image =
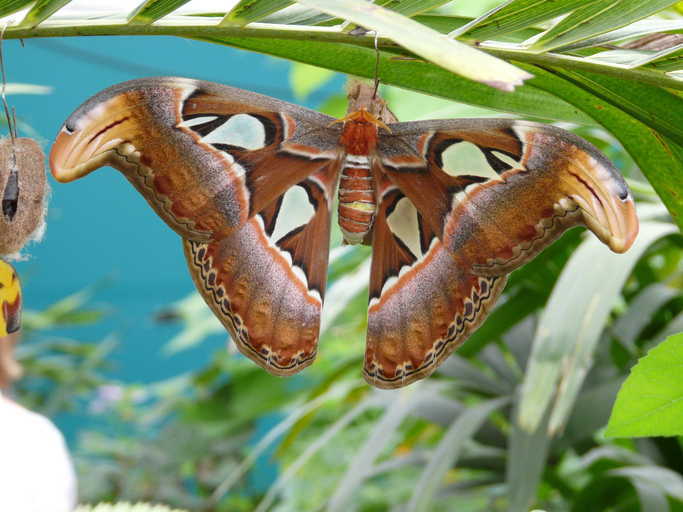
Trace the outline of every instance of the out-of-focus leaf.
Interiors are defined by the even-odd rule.
[[[349,464],[345,473],[328,503],[327,512],[340,512],[349,510],[358,489],[369,474],[375,461],[382,451],[393,438],[396,431],[405,418],[410,412],[414,403],[419,395],[419,386],[406,387],[395,392],[376,392],[382,394],[394,394],[393,399],[387,404],[385,412],[381,419],[375,424],[372,430]]]
[[[551,433],[556,432],[562,427],[575,401],[586,374],[592,363],[593,351],[610,313],[631,270],[644,251],[655,241],[676,231],[673,225],[664,223],[646,222],[641,224],[639,237],[629,251],[622,255],[613,254],[595,238],[591,237],[584,241],[575,252],[565,267],[540,318],[534,342],[533,352],[526,370],[522,391],[518,420],[519,426],[533,433],[548,410],[552,410],[549,426]],[[550,405],[554,396],[555,404]]]
[[[639,334],[647,325],[656,311],[673,298],[681,293],[674,288],[661,283],[653,283],[647,287],[637,296],[633,299],[627,313],[620,316],[612,330],[615,336],[628,348],[631,353],[635,353],[635,342]]]
[[[529,432],[521,427],[518,421],[514,422],[509,434],[508,451],[506,474],[507,492],[509,501],[508,512],[527,512],[532,503],[542,473],[545,465],[550,443],[550,436],[547,430],[547,423],[548,414],[534,431]],[[518,411],[513,411],[513,417],[519,417]]]
[[[71,0],[37,0],[21,22],[20,22],[19,26],[28,28],[32,28],[38,25],[64,6],[71,2]]]
[[[277,12],[295,3],[289,0],[241,0],[223,19],[219,25],[229,25],[234,24],[241,25],[245,25],[251,22],[258,21],[267,16]]]
[[[483,393],[494,395],[494,396],[505,395],[510,392],[510,388],[508,384],[492,377],[485,373],[472,363],[456,354],[455,354],[445,360],[438,369],[438,373],[448,376],[457,381],[459,385]]]
[[[633,367],[629,376],[620,390],[607,427],[606,435],[612,437],[667,436],[683,435],[683,381],[680,377],[680,369],[683,365],[683,332],[669,338],[654,348]]]
[[[678,500],[683,500],[683,479],[680,474],[666,468],[652,465],[653,466],[641,466],[618,468],[612,470],[608,473],[614,476],[619,476],[627,478],[633,481],[637,480],[659,489],[668,495]]]
[[[350,387],[350,383],[341,383],[324,393],[294,409],[287,416],[264,435],[250,451],[248,456],[244,458],[241,462],[216,488],[212,495],[213,501],[217,503],[244,475],[260,456],[264,453],[267,448],[295,425],[299,420],[318,408],[326,402],[333,399],[341,394],[347,393]]]
[[[303,4],[360,25],[370,30],[374,30],[421,57],[449,71],[478,82],[506,91],[511,91],[531,77],[529,73],[495,57],[449,38],[407,17],[361,0],[298,0]]]
[[[121,502],[119,503],[102,503],[95,505],[81,505],[76,508],[74,512],[184,512],[183,510],[177,509],[172,509],[164,505],[143,503],[142,502],[136,503]]]
[[[657,486],[650,482],[644,481],[635,477],[630,480],[637,492],[642,512],[668,512],[670,509],[665,493]]]
[[[603,33],[612,31],[653,14],[675,3],[671,0],[592,0],[578,8],[537,39],[530,49],[537,51],[547,51],[596,36]]]
[[[54,88],[51,86],[46,86],[33,84],[15,83],[7,83],[5,89],[6,94],[50,94]]]
[[[292,67],[290,73],[290,84],[295,95],[300,100],[304,100],[313,92],[322,86],[334,77],[335,72],[331,70],[299,63],[295,63]]]
[[[457,464],[458,459],[465,444],[470,441],[473,435],[481,426],[491,413],[509,402],[509,398],[497,398],[465,409],[450,426],[439,443],[433,450],[433,454],[422,473],[407,507],[407,512],[419,512],[432,510],[431,505],[447,471]]]
[[[304,452],[300,455],[283,471],[272,485],[254,512],[265,512],[270,509],[272,504],[278,495],[287,483],[309,460],[335,436],[345,428],[360,415],[365,412],[368,408],[377,403],[376,399],[371,397],[362,401],[348,411],[340,418],[331,425],[317,438],[312,441]]]
[[[174,11],[183,5],[189,2],[191,0],[146,0],[130,15],[129,20],[130,23],[139,24],[150,24],[157,20]]]

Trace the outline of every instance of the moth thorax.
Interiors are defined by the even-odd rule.
[[[338,209],[338,222],[346,242],[350,244],[360,244],[365,241],[371,230],[376,211],[375,188],[374,181],[367,156],[353,155],[347,155],[345,164],[341,175],[338,194],[339,198]]]

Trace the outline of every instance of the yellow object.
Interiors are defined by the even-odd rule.
[[[13,267],[0,259],[0,337],[2,337],[19,330],[21,323],[21,288],[19,279]]]

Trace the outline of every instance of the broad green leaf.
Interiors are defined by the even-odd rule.
[[[433,451],[431,456],[416,485],[410,501],[406,508],[407,512],[426,512],[432,509],[432,503],[441,486],[447,472],[455,466],[466,443],[470,442],[472,437],[485,421],[493,412],[509,402],[509,398],[498,398],[467,408],[455,419]]]
[[[300,100],[304,100],[313,92],[321,87],[335,76],[335,72],[331,70],[299,63],[294,63],[290,71],[289,81],[295,96]]]
[[[546,92],[528,85],[517,88],[513,93],[503,94],[489,87],[457,76],[429,63],[418,61],[408,61],[394,62],[390,54],[380,52],[379,78],[381,82],[470,104],[532,117],[583,123],[592,121],[578,109]],[[200,37],[205,41],[224,44],[293,60],[371,79],[375,77],[375,66],[376,54],[374,50],[346,45],[326,45],[316,41],[280,40],[276,43],[259,38],[235,37],[214,38]]]
[[[392,40],[401,46],[421,57],[451,72],[505,91],[513,91],[515,87],[523,84],[524,80],[531,78],[530,74],[508,63],[474,48],[454,40],[417,22],[390,10],[359,0],[299,0],[300,3],[362,26]]]
[[[150,24],[157,20],[174,11],[183,5],[189,2],[191,0],[146,0],[130,15],[129,22],[135,24]]]
[[[539,320],[532,353],[526,372],[521,394],[518,422],[520,426],[529,432],[535,432],[544,415],[551,411],[549,433],[555,433],[562,428],[579,392],[584,379],[592,363],[593,352],[621,290],[634,265],[653,242],[676,231],[672,224],[653,222],[642,222],[636,243],[624,254],[619,255],[611,252],[592,236],[584,241],[575,252],[565,267]]]
[[[451,34],[453,36],[464,36],[478,40],[497,39],[503,34],[526,28],[543,21],[551,19],[568,12],[586,3],[586,0],[509,0],[494,8]]]
[[[289,0],[241,0],[223,19],[219,25],[245,25],[251,22],[258,21],[267,16],[277,12],[295,3]]]
[[[594,0],[578,8],[537,39],[531,46],[532,51],[547,51],[577,42],[619,28],[646,17],[672,5],[677,2],[670,0]]]
[[[0,17],[3,17],[13,13],[23,8],[32,2],[34,0],[5,0],[0,7]]]
[[[634,366],[619,392],[605,434],[610,437],[674,436],[683,434],[683,381],[680,377],[680,371],[683,366],[683,332],[668,338],[650,351]]]
[[[337,512],[348,511],[351,507],[358,489],[362,484],[365,478],[370,475],[374,462],[387,445],[393,439],[394,435],[402,422],[411,411],[416,400],[419,395],[420,386],[413,386],[393,392],[393,399],[387,406],[382,418],[377,422],[364,442],[358,449],[356,454],[348,465],[345,473],[328,503],[326,510],[330,512]]]
[[[19,25],[20,27],[33,28],[48,18],[57,11],[72,1],[70,0],[37,0],[29,11]]]

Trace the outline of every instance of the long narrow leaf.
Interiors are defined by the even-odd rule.
[[[428,63],[416,61],[405,61],[396,66],[391,56],[383,52],[380,54],[379,77],[382,82],[417,91],[491,109],[516,113],[528,116],[582,123],[586,122],[587,117],[574,107],[546,92],[528,85],[517,88],[513,93],[501,94],[488,86],[467,80]],[[277,44],[260,38],[235,37],[215,38],[202,37],[201,40],[247,49],[327,68],[371,79],[375,77],[376,54],[373,50],[345,45],[327,45],[314,41],[277,40]]]
[[[298,0],[301,4],[318,9],[331,15],[348,20],[391,39],[401,46],[451,72],[505,91],[512,91],[532,75],[508,63],[483,52],[449,38],[413,20],[387,9],[359,0]]]
[[[147,0],[142,4],[133,12],[129,18],[129,23],[146,24],[150,24],[157,20],[174,11],[183,5],[189,2],[191,0]]]
[[[675,0],[594,0],[577,9],[544,34],[532,45],[531,49],[538,51],[547,51],[596,36],[603,33],[612,31],[653,14],[675,3]]]
[[[407,508],[407,512],[424,512],[432,510],[431,505],[436,493],[439,489],[447,471],[456,465],[463,448],[492,412],[509,402],[509,398],[504,397],[484,402],[465,410],[451,425],[433,451],[433,454],[418,481]]]
[[[543,21],[551,19],[568,12],[586,3],[586,0],[555,0],[551,1],[543,0],[509,0],[487,12],[464,27],[453,32],[452,36],[466,35],[471,38],[482,40],[493,38],[497,39],[503,34],[526,28]]]
[[[386,411],[382,417],[375,425],[370,434],[348,466],[346,472],[330,500],[327,508],[327,512],[337,512],[348,511],[358,488],[369,474],[375,461],[385,447],[392,439],[394,434],[406,416],[410,413],[413,404],[419,392],[419,387],[408,387],[392,393],[396,396],[387,406]]]
[[[267,16],[277,12],[295,3],[289,0],[241,0],[223,19],[220,23],[221,26],[234,24],[241,25],[245,25],[251,22],[258,21]]]
[[[36,2],[19,25],[20,27],[33,28],[48,18],[57,11],[72,1],[70,0],[37,0]]]
[[[31,3],[34,0],[6,0],[0,7],[0,18],[13,13],[21,9]]]
[[[335,436],[350,424],[355,419],[369,408],[377,402],[370,398],[359,403],[329,427],[316,439],[315,439],[299,457],[281,473],[277,479],[271,486],[266,494],[254,512],[263,512],[267,511],[286,484],[306,463]]]
[[[549,427],[551,433],[556,432],[561,428],[578,394],[580,387],[591,364],[593,351],[613,306],[631,270],[644,251],[655,241],[676,231],[675,226],[665,223],[647,222],[642,224],[636,244],[624,255],[613,254],[592,236],[581,244],[564,269],[553,291],[546,307],[539,321],[532,354],[523,384],[518,423],[529,432],[535,431],[547,410],[552,409]],[[556,403],[551,406],[551,401],[556,394]]]

